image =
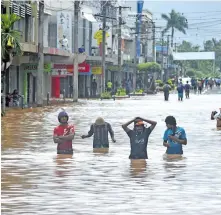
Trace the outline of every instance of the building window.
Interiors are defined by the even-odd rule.
[[[24,19],[25,23],[24,22],[25,26],[25,42],[30,42],[31,40],[31,23],[32,19],[31,21],[31,16],[27,14],[25,14],[25,21]],[[34,26],[33,27],[34,29]]]

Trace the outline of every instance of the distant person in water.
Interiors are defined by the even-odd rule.
[[[180,157],[183,153],[183,145],[187,145],[187,140],[185,130],[181,127],[177,126],[176,119],[172,116],[167,116],[165,120],[165,121],[167,128],[165,132],[164,133],[163,140],[163,144],[166,148],[167,146],[166,155],[172,156],[175,155],[180,155]]]
[[[185,87],[185,94],[187,99],[189,99],[189,95],[191,86],[190,85],[188,81],[187,80]]]
[[[184,87],[181,81],[178,85],[177,89],[178,95],[178,101],[183,101],[183,95]]]
[[[168,101],[169,99],[169,95],[171,88],[168,82],[166,82],[166,83],[163,87],[163,89],[165,101]]]
[[[68,124],[68,120],[69,118],[68,114],[64,111],[61,111],[58,116],[58,120],[60,124],[54,130],[54,134],[53,139],[55,144],[56,142],[57,146],[57,154],[73,154],[73,151],[72,144],[75,134],[75,130],[74,125],[72,125]]]
[[[211,120],[215,120],[216,118],[217,122],[217,128],[220,129],[221,129],[221,108],[219,108],[220,110],[219,114],[217,111],[213,111],[211,114]]]
[[[83,135],[81,136],[83,140],[84,139],[90,137],[93,135],[93,148],[96,149],[103,148],[107,148],[108,150],[109,146],[108,133],[110,133],[111,138],[113,142],[117,142],[116,141],[114,137],[114,132],[110,124],[110,123],[104,121],[104,119],[100,117],[98,117],[95,122],[90,127],[90,129],[87,135]]]
[[[146,119],[144,119],[140,117],[135,117],[137,118],[133,119],[126,123],[122,125],[122,127],[129,137],[130,139],[131,152],[130,153],[129,159],[148,159],[147,151],[147,147],[148,141],[149,136],[154,129],[157,123],[157,122]],[[128,126],[132,123],[134,123],[134,127],[133,130],[129,129]],[[145,127],[144,122],[144,121],[150,124],[151,124],[151,126],[147,128]]]

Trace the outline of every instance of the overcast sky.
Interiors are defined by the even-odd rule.
[[[213,38],[221,39],[221,1],[179,1],[180,0],[173,1],[169,1],[163,0],[159,1],[155,0],[156,1],[151,1],[145,0],[143,8],[150,10],[153,14],[156,25],[164,27],[166,22],[161,19],[161,14],[164,13],[168,14],[172,9],[183,14],[188,20],[189,28],[186,35],[178,32],[175,32],[174,42],[179,43],[183,40],[189,41],[196,45],[197,44],[202,45],[204,41]],[[136,1],[126,0],[126,5],[130,5],[133,11],[136,11]],[[161,36],[158,28],[157,38]]]

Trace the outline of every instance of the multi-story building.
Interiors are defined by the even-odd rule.
[[[137,63],[141,63],[153,61],[154,57],[153,56],[153,29],[152,14],[151,12],[147,10],[143,10],[142,15],[142,19],[140,33],[138,36],[140,41],[140,56],[137,56],[136,49],[137,49],[135,40],[135,36],[137,33],[136,23],[137,17],[137,12],[124,12],[125,22],[126,23],[123,27],[122,32],[123,54],[123,71],[125,71],[125,77],[126,79],[130,79],[132,80],[136,66]]]
[[[102,75],[102,54],[100,48],[100,37],[102,34],[102,24],[101,20],[102,18],[99,14],[103,11],[99,11],[101,7],[98,3],[85,1],[80,4],[78,22],[78,48],[83,47],[87,55],[86,61],[83,63],[86,64],[87,71],[84,71],[84,65],[79,64],[79,77],[78,75],[79,97],[85,97],[91,94],[91,84],[93,79],[95,79],[98,86],[97,90],[99,95],[101,91]],[[49,32],[49,46],[59,48],[59,42],[65,33],[70,46],[70,51],[74,53],[74,30],[75,26],[74,17],[74,3],[71,1],[65,1],[55,2],[51,0],[47,0],[45,7],[50,10],[52,14],[48,20]],[[73,87],[72,75],[73,73],[73,62],[68,59],[58,59],[52,66],[52,96],[56,96],[54,91],[58,91],[58,87],[61,90],[65,89],[66,95],[67,96],[71,94]],[[116,63],[117,59],[113,53],[114,49],[114,40],[111,27],[113,21],[107,18],[107,27],[109,27],[107,31],[106,46],[106,68],[110,65]],[[66,18],[69,17],[70,27],[63,27],[63,33],[61,33],[61,20]],[[111,78],[111,74],[108,73],[108,69],[105,70],[106,80]],[[107,14],[114,18],[114,14],[110,15],[111,9]],[[107,10],[112,7],[106,5]]]
[[[59,1],[45,0],[44,5],[44,64],[43,95],[46,98],[48,91],[52,97],[59,97],[61,93],[65,90],[66,97],[72,94],[73,85],[72,83],[74,40],[73,42],[74,24],[73,1]],[[1,8],[1,13],[6,13],[6,6],[10,7],[10,12],[22,17],[13,27],[22,33],[21,44],[24,54],[21,56],[14,57],[12,65],[9,67],[6,78],[7,84],[6,92],[11,92],[15,89],[18,89],[20,94],[24,96],[25,103],[36,103],[36,98],[37,84],[36,80],[38,57],[38,3],[34,1],[14,1],[10,0],[9,4],[2,3]],[[92,79],[96,79],[98,86],[98,93],[100,93],[102,71],[101,66],[102,58],[98,46],[97,41],[94,36],[101,26],[101,22],[94,14],[100,13],[100,9],[83,3],[79,9],[79,29],[78,34],[79,48],[84,46],[87,56],[86,65],[79,65],[79,96],[86,96],[90,93],[91,83]],[[112,33],[113,20],[107,19],[108,31],[106,57],[106,66],[116,64],[117,60],[116,54],[115,39]],[[68,41],[69,47],[66,51],[61,45],[61,38],[65,35]],[[106,80],[111,78],[114,82],[112,75],[106,72]],[[108,8],[114,7],[110,5]]]
[[[21,56],[14,57],[12,64],[8,69],[6,77],[6,92],[11,92],[17,88],[20,94],[24,95],[24,101],[27,103],[36,103],[37,77],[38,47],[38,3],[29,1],[15,1],[10,0],[8,5],[5,1],[1,6],[1,12],[6,14],[6,7],[9,7],[9,11],[21,17],[19,21],[14,24],[13,28],[21,32],[21,44],[23,55]],[[43,84],[43,95],[46,99],[47,92],[51,92],[50,83],[51,79],[50,70],[51,61],[58,56],[65,58],[69,58],[70,54],[69,52],[55,48],[49,47],[47,44],[48,39],[47,36],[48,33],[47,28],[48,24],[47,21],[49,16],[51,15],[50,12],[45,9],[44,14],[44,44],[45,66]]]

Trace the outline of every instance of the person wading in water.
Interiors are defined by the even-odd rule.
[[[216,112],[218,111],[213,111],[211,114],[211,120],[212,120],[216,119],[217,121],[217,129],[221,130],[221,108],[218,109],[220,109],[220,113]]]
[[[157,122],[146,119],[144,119],[140,117],[136,117],[136,118],[122,125],[122,127],[129,137],[130,139],[131,152],[129,158],[130,159],[148,159],[147,151],[147,147],[148,141],[149,136],[155,127],[157,123]],[[129,129],[128,126],[134,122],[134,126],[133,130]],[[151,126],[147,128],[144,125],[144,121],[150,124],[151,124]]]
[[[108,152],[109,146],[108,133],[110,133],[111,138],[113,142],[117,142],[116,141],[114,137],[114,133],[110,124],[104,121],[104,119],[100,117],[98,117],[95,122],[90,127],[90,129],[87,135],[83,135],[81,136],[83,140],[84,139],[90,137],[93,135],[93,146],[94,152],[99,152],[103,151],[104,152]],[[103,150],[100,150],[101,149]]]
[[[68,122],[69,117],[67,113],[65,111],[61,111],[58,116],[58,120],[60,124],[54,130],[54,134],[53,139],[55,144],[56,142],[57,146],[57,154],[73,154],[73,151],[72,144],[75,134],[75,130],[74,125],[69,125]]]
[[[166,83],[163,87],[163,89],[165,101],[168,101],[169,99],[169,95],[171,88],[168,82],[166,82]]]
[[[185,85],[185,94],[187,99],[189,99],[189,95],[191,86],[190,85],[188,81],[187,81]]]
[[[165,120],[165,121],[167,128],[167,129],[164,134],[163,139],[163,145],[168,148],[167,149],[166,152],[167,158],[181,158],[183,151],[182,145],[187,145],[187,140],[185,130],[182,128],[177,126],[176,121],[176,119],[172,116],[167,116]]]

